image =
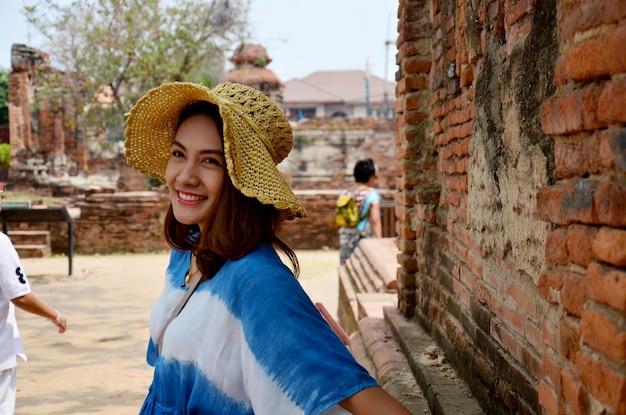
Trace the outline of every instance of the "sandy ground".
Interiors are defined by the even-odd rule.
[[[163,285],[163,275],[168,259],[168,254],[134,254],[132,255],[76,256],[73,262],[73,276],[68,276],[68,260],[65,256],[22,260],[34,293],[46,303],[62,312],[68,321],[68,331],[61,336],[49,321],[18,310],[17,314],[18,324],[29,362],[18,361],[16,415],[59,415],[63,414],[92,415],[109,414],[122,415],[138,413],[150,383],[153,370],[144,362],[148,335],[148,321],[151,308]],[[302,270],[300,282],[314,302],[321,302],[335,316],[337,308],[337,279],[338,251],[297,251]]]

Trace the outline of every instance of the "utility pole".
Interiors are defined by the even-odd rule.
[[[388,84],[388,65],[389,47],[391,42],[388,38],[385,42],[385,59],[384,94],[383,112],[385,118],[390,118],[390,112],[388,98],[388,90],[387,92]],[[391,16],[388,16],[388,30],[387,28],[388,35],[390,30],[390,20]]]
[[[388,54],[389,46],[391,42],[390,40],[386,40],[385,43],[386,51],[385,62],[384,97],[383,111],[384,115],[385,118],[389,118],[389,114],[388,91],[387,92],[388,84]]]

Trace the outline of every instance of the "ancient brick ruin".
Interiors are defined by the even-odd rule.
[[[434,340],[488,414],[626,414],[626,218],[626,53],[626,6],[621,1],[597,0],[494,1],[439,1],[399,0],[397,50],[397,119],[393,141],[379,141],[389,134],[375,126],[356,138],[357,155],[373,154],[378,161],[396,206],[398,261],[398,310],[410,324],[423,328]],[[296,247],[332,246],[333,230],[328,227],[333,191],[348,177],[350,161],[343,150],[362,126],[336,125],[319,120],[295,134],[294,154],[282,167],[312,216],[304,221],[285,224],[282,231]],[[131,241],[118,238],[130,233],[136,241],[141,229],[127,230],[127,214],[147,223],[150,235],[160,226],[159,197],[147,195],[123,202],[110,195],[89,194],[78,202],[86,215],[77,222],[77,246],[86,252],[93,247],[81,234],[101,237],[110,230],[96,220],[106,211],[119,247]],[[329,141],[335,157],[313,163],[302,146],[320,146]],[[316,182],[308,172],[320,172]],[[110,211],[116,204],[125,210]]]
[[[626,414],[626,156],[626,2],[585,0],[505,1],[399,1],[397,97],[398,129],[396,143],[397,194],[396,205],[399,258],[400,312],[423,327],[438,343],[489,414]]]

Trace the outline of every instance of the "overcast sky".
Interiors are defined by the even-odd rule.
[[[393,80],[396,69],[395,63],[397,30],[397,14],[398,0],[251,0],[249,32],[253,35],[249,42],[264,45],[272,61],[268,66],[284,81],[304,77],[317,70],[365,70],[368,60],[371,73],[384,79]],[[0,0],[0,67],[10,69],[11,44],[22,43],[37,48],[42,48],[42,42],[33,28],[29,28],[20,10],[26,4],[25,0]],[[391,41],[389,46],[384,45],[387,40]],[[70,0],[60,0],[62,4]]]

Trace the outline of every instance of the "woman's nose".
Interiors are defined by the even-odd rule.
[[[194,186],[198,185],[200,181],[196,170],[197,166],[194,163],[188,162],[184,164],[184,165],[178,175],[177,180],[182,184]]]

